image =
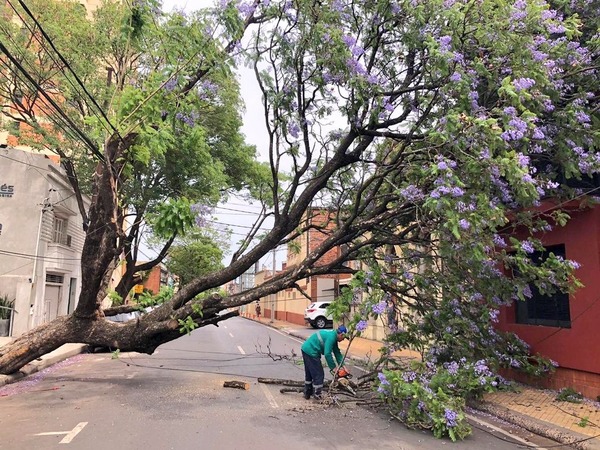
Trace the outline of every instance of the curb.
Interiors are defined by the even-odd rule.
[[[88,346],[85,344],[66,344],[51,352],[39,359],[31,362],[22,367],[19,371],[8,375],[0,375],[0,386],[2,386],[13,383],[42,370],[48,367],[71,357],[81,353],[87,352]]]
[[[478,402],[470,402],[469,406],[478,411],[486,413],[538,435],[579,450],[600,450],[600,444],[594,442],[590,442],[594,437],[579,434],[561,427],[551,425],[516,412],[510,410],[502,406],[492,404],[484,401]]]

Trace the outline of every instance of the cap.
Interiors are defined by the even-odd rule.
[[[346,334],[347,332],[347,328],[343,325],[342,325],[337,328],[337,332],[340,334]]]

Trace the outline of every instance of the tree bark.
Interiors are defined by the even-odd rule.
[[[223,383],[223,387],[234,388],[245,390],[249,390],[250,386],[249,383],[238,381],[232,380],[234,381],[226,381]]]

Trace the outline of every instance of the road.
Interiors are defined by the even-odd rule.
[[[478,429],[465,441],[458,443],[433,438],[428,432],[409,430],[381,413],[355,406],[327,407],[317,402],[304,400],[300,394],[281,394],[278,386],[258,383],[256,377],[267,377],[303,380],[303,367],[298,363],[301,341],[272,328],[241,318],[233,318],[217,327],[205,327],[161,347],[152,356],[127,353],[114,360],[111,354],[89,354],[77,356],[17,383],[0,388],[0,449],[84,449],[88,450],[121,449],[278,449],[436,449],[454,447],[465,449],[505,450],[519,448],[505,432],[499,438]],[[250,382],[250,390],[223,388],[226,379]]]

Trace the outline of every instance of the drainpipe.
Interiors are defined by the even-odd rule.
[[[40,245],[41,237],[41,230],[43,222],[44,213],[50,210],[51,206],[49,197],[46,197],[43,201],[39,219],[36,243],[36,247],[33,267],[31,281],[31,285],[32,289],[30,299],[30,312],[29,325],[28,329],[30,329],[33,324],[31,323],[34,319],[34,309],[36,297],[37,285],[38,257]]]

